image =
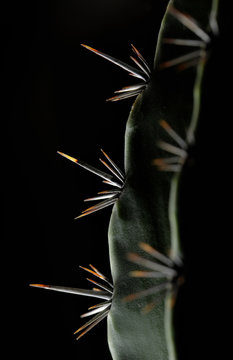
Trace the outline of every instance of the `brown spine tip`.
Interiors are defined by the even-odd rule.
[[[170,127],[170,126],[167,121],[162,119],[161,121],[160,119],[160,125],[165,129],[169,129]]]
[[[150,254],[155,253],[153,252],[157,252],[152,246],[146,243],[142,242],[141,241],[139,245],[141,249]]]
[[[135,277],[145,277],[147,273],[146,271],[135,270],[130,272],[130,276]]]
[[[156,303],[154,302],[152,302],[146,305],[145,306],[142,310],[143,315],[144,314],[147,314],[151,312],[152,310],[156,305]]]
[[[84,44],[80,44],[81,46],[91,51],[96,53],[100,53],[101,52],[89,46]]]
[[[71,161],[76,162],[74,163],[78,163],[78,159],[77,159],[66,154],[59,151],[57,151],[58,154],[66,158]]]
[[[131,294],[123,298],[123,302],[130,302],[138,298],[138,294],[136,293],[132,294]]]
[[[162,171],[162,170],[166,170],[166,165],[164,161],[164,159],[160,158],[156,158],[158,159],[154,159],[152,162],[152,165],[154,165],[158,167],[158,169]]]
[[[133,262],[137,260],[139,257],[137,254],[133,253],[129,253],[128,252],[127,257],[128,260]]]
[[[38,284],[30,284],[28,285],[32,287],[43,288],[50,288],[50,285]]]

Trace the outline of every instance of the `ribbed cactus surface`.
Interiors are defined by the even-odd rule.
[[[111,273],[113,284],[93,266],[84,269],[96,278],[90,281],[95,284],[95,288],[91,290],[76,289],[45,285],[33,284],[43,288],[102,298],[105,301],[91,309],[85,316],[94,316],[76,332],[82,336],[106,317],[108,325],[108,339],[111,355],[114,360],[177,360],[174,338],[173,312],[180,287],[185,280],[184,264],[185,260],[181,243],[187,239],[180,239],[177,198],[180,180],[184,166],[188,164],[192,148],[195,143],[195,134],[198,122],[201,100],[201,87],[204,71],[215,39],[218,35],[217,14],[218,0],[170,0],[159,33],[153,67],[151,69],[136,47],[132,46],[134,65],[129,65],[109,55],[85,45],[85,48],[122,68],[138,79],[138,83],[120,90],[109,100],[117,101],[136,96],[126,125],[125,140],[125,168],[121,171],[114,161],[103,151],[101,162],[106,167],[104,171],[96,168],[68,155],[60,154],[101,178],[106,183],[106,190],[87,200],[96,204],[86,208],[79,217],[85,216],[113,205],[108,234],[109,254]]]

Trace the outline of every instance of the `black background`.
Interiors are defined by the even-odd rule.
[[[2,9],[1,16],[3,60],[2,70],[2,125],[7,125],[7,132],[2,131],[4,150],[4,226],[5,239],[2,244],[3,281],[2,296],[7,302],[2,309],[7,321],[4,325],[8,355],[18,354],[26,359],[48,357],[69,359],[98,356],[105,360],[110,358],[106,338],[106,323],[104,322],[77,343],[72,333],[83,323],[79,316],[94,302],[82,298],[30,288],[29,283],[43,283],[82,287],[88,287],[85,274],[77,265],[93,264],[109,277],[107,230],[111,208],[79,220],[73,220],[84,208],[83,199],[103,189],[98,179],[59,156],[57,149],[98,167],[101,147],[123,168],[125,126],[132,100],[126,100],[119,103],[106,103],[105,99],[112,96],[113,92],[131,81],[127,74],[81,47],[80,43],[87,44],[128,62],[132,42],[152,65],[158,31],[166,4],[163,0],[94,1],[90,0],[70,1],[57,1],[9,2]],[[183,299],[178,302],[178,310],[180,314],[177,332],[181,359],[196,359],[202,350],[202,356],[215,352],[218,342],[214,342],[217,324],[221,317],[219,304],[224,296],[221,270],[226,268],[224,248],[220,251],[222,243],[229,244],[230,237],[226,230],[227,219],[224,208],[229,200],[228,182],[231,163],[226,158],[230,149],[226,134],[230,132],[230,95],[227,89],[230,73],[230,61],[228,52],[230,21],[227,13],[222,17],[224,9],[220,9],[220,43],[210,59],[204,80],[201,119],[198,132],[194,166],[185,171],[180,192],[180,215],[181,237],[188,267],[189,280],[183,289]]]

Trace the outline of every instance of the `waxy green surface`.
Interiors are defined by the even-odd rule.
[[[181,256],[177,220],[177,191],[179,174],[161,171],[151,164],[154,159],[170,155],[156,145],[161,140],[175,144],[160,124],[160,120],[166,120],[173,129],[184,139],[193,139],[197,123],[200,104],[200,89],[204,66],[204,62],[180,72],[176,67],[161,69],[161,63],[191,51],[188,47],[164,44],[162,39],[166,37],[179,38],[197,38],[193,33],[167,12],[163,20],[159,37],[151,80],[147,88],[136,100],[133,106],[126,126],[125,143],[125,161],[126,183],[123,191],[113,209],[109,227],[109,240],[110,262],[114,285],[114,290],[112,306],[108,318],[108,339],[111,353],[114,360],[172,360],[176,358],[172,332],[172,309],[170,305],[170,294],[161,297],[157,305],[149,313],[142,313],[143,307],[157,297],[147,297],[128,302],[123,299],[130,294],[147,289],[155,285],[158,280],[133,278],[129,276],[129,272],[141,268],[127,259],[127,253],[132,252],[145,255],[138,245],[141,242],[148,243],[162,253],[172,257]],[[204,30],[208,30],[209,18],[212,7],[217,2],[209,0],[192,0],[188,1],[176,0],[170,2],[178,9],[189,14],[198,21]]]

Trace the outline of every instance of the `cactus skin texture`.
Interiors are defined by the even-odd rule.
[[[157,145],[160,140],[173,143],[161,124],[161,120],[165,120],[190,146],[194,140],[200,105],[200,94],[201,82],[208,52],[208,43],[202,54],[188,63],[185,59],[180,65],[188,68],[182,71],[174,66],[166,67],[166,63],[171,57],[175,58],[194,51],[192,47],[167,44],[162,39],[169,38],[199,39],[169,11],[169,7],[192,16],[206,33],[210,33],[210,19],[214,25],[218,2],[210,0],[199,0],[189,1],[175,0],[170,2],[162,23],[151,80],[144,92],[138,96],[133,106],[126,126],[125,143],[125,165],[126,181],[122,194],[113,208],[109,229],[110,262],[114,285],[114,291],[111,309],[108,316],[108,339],[111,353],[114,360],[157,360],[175,360],[176,356],[173,338],[172,317],[172,290],[159,295],[159,302],[148,312],[142,311],[148,303],[153,302],[153,296],[140,297],[132,301],[121,301],[127,296],[156,286],[156,279],[148,279],[133,278],[127,275],[133,270],[141,268],[128,260],[126,254],[133,251],[143,256],[143,252],[139,248],[138,244],[142,241],[173,259],[182,257],[179,241],[176,204],[178,183],[182,172],[160,171],[157,166],[152,166],[153,159],[166,157],[167,153]]]

